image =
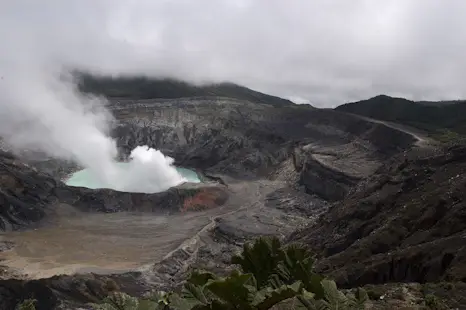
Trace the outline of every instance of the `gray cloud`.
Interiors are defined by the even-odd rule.
[[[3,79],[14,79],[17,72],[27,72],[27,67],[34,67],[36,72],[58,71],[61,66],[76,66],[108,74],[142,74],[173,77],[195,82],[218,81],[231,81],[277,95],[307,100],[317,106],[327,107],[383,93],[426,100],[466,98],[466,37],[465,0],[409,0],[376,1],[368,0],[289,0],[132,0],[46,0],[2,1],[0,5],[0,38],[2,45],[0,68]]]

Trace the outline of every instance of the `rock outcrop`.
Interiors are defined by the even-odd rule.
[[[466,281],[466,254],[464,247],[466,240],[466,198],[464,189],[466,185],[466,147],[454,147],[437,153],[421,155],[410,152],[393,159],[391,165],[387,165],[379,169],[376,174],[359,185],[344,201],[337,203],[313,225],[292,235],[290,241],[304,242],[313,248],[322,258],[318,269],[336,278],[341,285],[350,286],[391,282]]]
[[[57,200],[54,190],[57,186],[57,182],[53,177],[39,172],[33,168],[23,163],[11,154],[3,151],[0,154],[0,230],[15,230],[40,221],[46,215],[46,208],[55,201]]]
[[[192,99],[186,98],[174,100],[132,100],[125,104],[121,102],[113,110],[119,122],[114,131],[114,135],[122,152],[128,154],[137,145],[147,145],[159,149],[176,159],[178,165],[201,169],[212,174],[225,174],[239,178],[266,177],[276,173],[287,160],[292,159],[298,185],[303,185],[308,193],[319,195],[325,199],[334,200],[342,199],[350,187],[373,172],[388,158],[412,146],[416,141],[412,135],[385,125],[364,120],[357,117],[330,110],[320,110],[305,106],[287,106],[277,107],[223,98]]]

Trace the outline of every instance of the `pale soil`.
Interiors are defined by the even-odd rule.
[[[161,216],[148,213],[129,213],[125,212],[108,214],[80,212],[65,204],[56,208],[59,212],[45,226],[34,230],[4,233],[0,235],[0,241],[11,241],[16,245],[10,250],[0,252],[0,265],[8,267],[10,276],[37,279],[62,274],[70,274],[92,272],[100,274],[112,274],[141,269],[167,258],[177,249],[195,243],[198,235],[215,227],[215,220],[221,217],[235,222],[235,213],[241,214],[245,211],[256,213],[263,208],[265,196],[275,189],[284,186],[282,182],[267,181],[266,187],[260,180],[249,182],[234,182],[230,184],[231,197],[225,205],[216,209],[199,212],[190,212],[167,216]],[[248,229],[246,226],[238,229]]]

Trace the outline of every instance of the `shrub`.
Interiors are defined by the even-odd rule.
[[[94,309],[105,310],[153,310],[162,309],[185,310],[228,310],[232,309],[253,310],[265,310],[281,304],[287,301],[287,309],[364,309],[364,304],[368,299],[367,293],[362,289],[358,289],[355,294],[345,294],[338,289],[334,281],[325,278],[313,272],[314,259],[310,252],[304,248],[296,245],[282,247],[277,238],[260,238],[251,245],[245,244],[241,254],[232,257],[232,263],[238,265],[240,270],[233,271],[228,277],[219,277],[209,272],[199,271],[193,271],[184,285],[181,293],[160,294],[154,298],[144,299],[139,299],[120,293],[108,297],[99,305],[93,305]]]
[[[35,310],[36,299],[27,299],[23,301],[16,306],[16,310]]]

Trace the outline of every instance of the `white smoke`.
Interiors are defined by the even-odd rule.
[[[173,159],[165,157],[161,152],[146,147],[137,147],[131,154],[132,161],[127,169],[123,169],[116,163],[117,149],[115,141],[108,136],[111,115],[103,106],[103,99],[85,96],[76,91],[72,81],[59,74],[51,75],[46,71],[32,70],[28,72],[17,71],[14,78],[4,78],[0,84],[0,94],[2,102],[0,113],[0,134],[16,150],[28,149],[41,151],[55,157],[71,160],[91,170],[99,180],[110,188],[126,191],[158,192],[185,181],[173,166]]]
[[[128,165],[123,166],[119,166],[116,174],[116,178],[109,183],[109,187],[122,191],[151,193],[158,192],[165,190],[169,187],[188,181],[181,176],[173,165],[174,159],[164,155],[158,150],[153,149],[146,146],[138,146],[131,152],[130,157],[131,160]]]
[[[110,118],[109,114],[104,109],[96,110],[98,102],[96,98],[86,98],[76,92],[69,81],[64,81],[31,68],[31,71],[17,71],[14,76],[6,76],[0,84],[1,115],[0,134],[16,150],[28,149],[42,151],[56,157],[72,160],[95,171],[104,178],[112,177],[112,162],[117,153],[115,142],[106,135]]]
[[[66,182],[69,186],[87,187],[95,189],[100,188],[109,188],[121,191],[129,192],[150,193],[155,193],[163,191],[172,186],[189,181],[187,178],[181,177],[179,172],[173,165],[175,159],[163,155],[160,151],[144,146],[137,146],[131,153],[129,162],[120,162],[112,165],[112,177],[106,180],[102,179],[96,172],[90,169],[84,169],[74,173]]]
[[[108,135],[112,116],[105,108],[106,101],[101,98],[85,96],[77,91],[75,83],[66,68],[73,67],[75,62],[71,58],[78,59],[81,52],[85,53],[86,45],[81,43],[74,46],[72,39],[61,35],[56,39],[51,34],[59,34],[62,29],[54,27],[38,32],[36,28],[25,26],[28,19],[24,16],[14,16],[14,12],[23,12],[20,5],[12,2],[5,7],[0,3],[0,42],[2,42],[2,55],[0,59],[0,138],[16,151],[29,150],[41,151],[53,157],[71,160],[92,171],[102,182],[123,190],[150,184],[159,191],[180,183],[184,180],[172,165],[172,161],[168,160],[159,152],[145,148],[138,148],[133,155],[134,159],[131,165],[131,170],[121,170],[115,160],[118,154],[115,141]],[[50,48],[47,44],[54,44],[62,40],[67,40],[57,49]],[[24,6],[25,11],[35,10]],[[41,22],[48,23],[45,18]]]

